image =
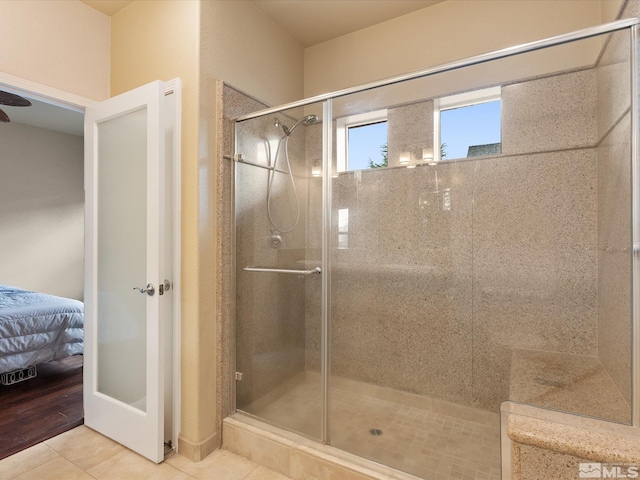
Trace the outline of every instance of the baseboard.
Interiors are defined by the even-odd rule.
[[[194,462],[199,462],[221,446],[220,435],[216,432],[204,440],[199,442],[193,442],[179,435],[178,453],[182,456]]]

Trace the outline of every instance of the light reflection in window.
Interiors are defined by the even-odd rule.
[[[349,215],[349,211],[346,207],[345,209],[338,209],[338,249],[348,249],[348,231]]]

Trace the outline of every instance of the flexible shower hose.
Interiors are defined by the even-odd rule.
[[[275,159],[272,168],[268,171],[267,200],[267,211],[269,220],[273,228],[280,233],[289,233],[293,231],[299,222],[300,214],[300,206],[297,191],[288,153],[288,145],[289,135],[286,134],[281,137],[276,150]],[[272,217],[271,210],[271,206],[272,186],[276,171],[278,159],[283,141],[284,139],[284,150],[288,173],[291,183],[296,203],[296,219],[292,227],[288,229],[284,229],[277,226]],[[267,146],[269,160],[271,156],[271,151],[268,142],[264,142]]]

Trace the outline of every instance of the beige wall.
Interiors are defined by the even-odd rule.
[[[83,300],[84,244],[83,141],[82,137],[11,122],[0,127],[0,143],[2,147],[2,159],[0,163],[0,276],[0,283],[12,285],[31,290]]]
[[[223,114],[222,81],[274,105],[301,98],[303,89],[303,49],[275,23],[263,15],[251,2],[225,1],[203,1],[200,7],[200,141],[201,168],[212,174],[205,177],[203,186],[208,192],[207,202],[217,219],[224,218],[223,212],[229,202],[221,202],[226,192],[223,180],[229,166],[222,157],[223,115],[227,134],[231,130],[228,117],[251,111],[244,105],[228,105]],[[215,353],[215,361],[208,365],[216,365],[218,378],[216,405],[218,426],[229,407],[229,369],[230,361],[229,340],[228,303],[218,300],[216,313],[211,311],[208,317],[216,331],[219,347]],[[216,225],[216,243],[208,245],[208,253],[215,249],[218,253],[218,262],[230,254],[224,222]],[[227,272],[221,269],[217,274],[217,281],[211,281],[221,295],[230,288]],[[212,274],[216,273],[215,264],[207,270]],[[215,298],[212,294],[209,298],[212,308]],[[249,100],[250,104],[258,109],[257,102]]]
[[[102,100],[109,97],[109,18],[77,0],[31,0],[29,1],[3,1],[0,19],[0,71],[94,100]]]
[[[167,80],[180,76],[182,82],[182,185],[181,200],[182,204],[181,333],[181,363],[182,381],[180,448],[189,456],[196,456],[200,445],[215,436],[215,389],[214,350],[210,347],[214,344],[213,300],[215,293],[211,288],[209,269],[213,270],[213,251],[204,247],[212,243],[214,218],[207,209],[200,209],[202,199],[206,197],[206,191],[202,191],[201,182],[207,171],[200,163],[198,155],[198,94],[199,2],[194,0],[169,0],[160,2],[134,2],[112,17],[111,48],[111,94],[115,95],[157,79]],[[204,298],[200,295],[201,290],[208,293]]]
[[[217,331],[216,315],[215,246],[216,232],[215,201],[216,153],[221,146],[216,138],[218,105],[215,93],[215,79],[220,79],[277,103],[302,97],[302,48],[248,2],[200,2],[196,0],[179,0],[158,2],[135,2],[112,17],[111,68],[111,93],[115,95],[158,78],[165,80],[179,76],[183,81],[182,103],[182,262],[181,363],[182,381],[180,449],[183,454],[198,461],[219,444],[216,417],[220,418],[216,408],[216,367],[219,357],[215,347]]]
[[[203,1],[202,5],[201,48],[201,66],[203,75],[221,80],[271,105],[276,105],[303,98],[303,48],[291,36],[248,1]]]
[[[612,9],[595,2],[550,1],[486,2],[450,0],[426,10],[311,48],[304,52],[275,23],[260,14],[249,2],[177,0],[135,2],[110,19],[76,0],[33,0],[4,2],[0,22],[0,69],[4,72],[95,100],[114,95],[159,78],[165,80],[178,76],[183,80],[182,153],[182,290],[182,439],[196,447],[215,437],[215,348],[215,284],[211,282],[216,267],[213,246],[215,230],[212,159],[217,144],[204,142],[205,149],[198,151],[198,131],[211,117],[198,118],[215,104],[203,96],[204,107],[198,105],[202,79],[219,78],[273,104],[339,88],[510,45],[595,24]],[[415,45],[427,44],[435,48],[415,49]]]
[[[551,0],[486,1],[468,0],[449,0],[433,6],[309,48],[305,50],[305,92],[306,97],[393,76],[500,49],[599,24],[601,16],[600,2],[592,1]],[[594,62],[597,49],[578,53],[572,52],[560,60],[573,59],[580,65]],[[565,63],[554,67],[558,69],[568,67]],[[465,89],[464,83],[458,89]]]
[[[607,23],[616,20],[619,13],[622,7],[626,0],[601,0],[601,23]],[[619,18],[628,18],[628,15],[624,14]]]

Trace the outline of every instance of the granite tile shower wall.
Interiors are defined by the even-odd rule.
[[[332,220],[333,225],[330,358],[331,375],[495,412],[508,399],[625,422],[630,420],[630,141],[628,32],[613,33],[595,67],[505,85],[502,89],[502,155],[429,166],[345,172],[333,179]],[[302,210],[301,226],[285,238],[285,248],[269,248],[270,227],[265,212],[267,170],[238,164],[236,227],[236,365],[245,377],[237,385],[237,408],[251,412],[252,406],[273,400],[320,369],[321,277],[258,276],[242,271],[245,265],[318,266],[321,258],[321,178],[310,177],[311,167],[322,159],[321,124],[303,128],[291,142]],[[422,148],[433,147],[433,101],[427,100],[388,108],[388,157],[408,151],[419,158]],[[277,139],[280,134],[271,116],[251,121],[237,137],[237,152],[252,161],[263,162],[264,139]],[[263,107],[232,88],[224,87],[225,119]],[[349,212],[347,248],[337,245],[337,218],[340,210]],[[282,207],[293,204],[290,188],[283,183],[277,193]],[[298,112],[283,120],[288,124],[304,115]],[[234,140],[225,138],[225,154]],[[445,191],[451,207],[444,206]],[[228,161],[226,179],[231,180]]]
[[[598,141],[598,279],[598,349],[600,359],[605,369],[628,404],[631,404],[631,286],[632,241],[631,234],[631,181],[630,94],[630,40],[625,31],[611,35],[596,70],[598,87],[597,96],[599,108],[597,137]],[[638,9],[637,2],[629,2],[626,8]],[[630,421],[628,415],[624,420]]]
[[[311,208],[308,202],[308,177],[306,173],[305,132],[302,127],[290,136],[288,143],[289,158],[295,179],[296,191],[294,193],[289,176],[281,171],[287,171],[284,150],[283,131],[276,121],[290,127],[296,121],[283,113],[245,124],[237,129],[236,148],[244,160],[261,165],[272,165],[280,143],[278,167],[271,184],[271,215],[274,225],[270,223],[266,208],[269,170],[240,162],[236,164],[235,198],[236,280],[235,322],[236,334],[236,369],[243,374],[242,381],[237,383],[236,402],[238,408],[250,412],[256,407],[256,401],[269,395],[280,385],[303,373],[305,368],[304,283],[297,276],[243,271],[245,266],[300,268],[306,261],[305,244],[307,213]],[[227,87],[227,98],[241,103],[243,94]],[[275,226],[284,231],[296,223],[296,205],[299,201],[300,217],[296,228],[290,233],[280,232]],[[274,244],[277,235],[282,244]]]
[[[630,410],[618,393],[611,393],[611,370],[616,370],[616,387],[628,391],[630,354],[612,354],[611,344],[629,329],[629,256],[607,263],[616,282],[598,277],[598,236],[617,228],[617,235],[629,228],[629,191],[617,190],[613,197],[598,184],[628,179],[628,156],[610,152],[613,140],[601,141],[599,104],[609,100],[598,98],[599,69],[587,69],[504,86],[502,90],[503,154],[495,157],[416,168],[378,169],[343,173],[333,180],[333,228],[337,229],[338,210],[348,210],[348,248],[338,248],[335,233],[332,248],[332,278],[331,371],[333,375],[493,411],[507,398],[627,422]],[[388,155],[419,149],[433,144],[430,135],[415,118],[433,118],[431,100],[389,109]],[[306,300],[306,370],[319,371],[319,301]],[[591,402],[574,401],[585,378],[598,378]],[[601,165],[606,155],[616,159],[616,174],[612,178]],[[618,148],[629,141],[629,128],[619,122]],[[605,203],[611,211],[621,203],[626,206],[602,218],[598,213]],[[310,187],[310,196],[320,196],[320,184]],[[450,211],[443,205],[445,190],[451,201]],[[515,379],[512,374],[527,371],[530,377]],[[306,137],[308,142],[318,142],[319,132]],[[307,282],[306,294],[312,294],[317,287]],[[317,237],[311,226],[306,243]],[[608,309],[607,302],[619,305]]]

